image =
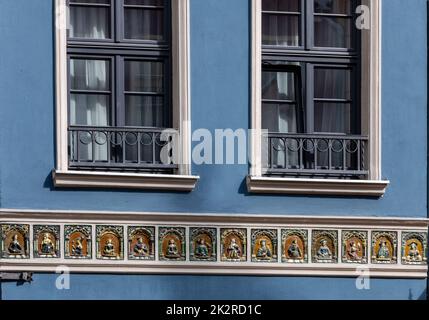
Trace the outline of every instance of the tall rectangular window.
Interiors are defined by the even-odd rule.
[[[160,160],[160,150],[164,143],[161,138],[161,131],[172,126],[171,87],[171,9],[169,0],[69,0],[69,27],[67,45],[69,81],[69,168],[74,169],[167,172],[175,170],[176,166]]]
[[[367,143],[367,138],[361,134],[360,85],[360,31],[354,26],[356,8],[360,2],[356,0],[262,0],[262,129],[268,130],[268,153],[264,166],[267,175],[277,175],[303,177],[336,177],[356,179],[365,178],[368,172],[365,167],[365,150]]]

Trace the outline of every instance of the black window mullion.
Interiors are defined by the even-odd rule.
[[[119,126],[125,126],[125,96],[124,91],[125,93],[124,76],[124,58],[120,55],[115,56],[116,68],[115,66],[116,76],[115,86],[116,92],[116,101],[115,99],[116,108],[115,113],[116,117],[114,125]]]
[[[310,50],[313,46],[314,42],[314,19],[313,15],[314,9],[314,0],[304,0],[305,4],[305,9],[303,13],[303,18],[305,21],[305,27],[306,25],[305,32],[305,48],[306,50]]]

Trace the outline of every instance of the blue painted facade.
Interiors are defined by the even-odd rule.
[[[382,80],[382,177],[391,181],[386,194],[382,199],[347,197],[264,196],[248,194],[245,183],[248,167],[244,165],[193,165],[192,173],[202,177],[193,193],[149,192],[130,190],[59,190],[53,188],[51,172],[55,165],[55,129],[53,0],[0,0],[0,172],[0,208],[35,209],[116,210],[125,211],[253,214],[403,217],[427,217],[427,0],[391,1],[382,8]],[[371,290],[356,291],[353,279],[334,279],[279,277],[259,277],[96,275],[73,275],[71,290],[62,292],[54,289],[55,275],[38,274],[31,285],[18,286],[14,283],[2,283],[0,296],[5,299],[36,298],[124,298],[133,299],[158,298],[193,299],[198,298],[303,299],[339,298],[352,299],[426,299],[427,280],[372,280]],[[250,0],[190,0],[192,129],[248,128],[250,118]]]

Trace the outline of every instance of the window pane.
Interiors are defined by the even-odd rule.
[[[162,62],[142,61],[125,61],[125,91],[132,92],[141,92],[162,93],[164,90],[163,82],[164,84],[164,70]]]
[[[110,23],[111,14],[110,7],[100,7],[78,6],[70,6],[70,24],[69,37],[74,38],[99,39],[107,39],[111,38]]]
[[[314,0],[314,9],[316,13],[320,13],[341,14],[350,14],[351,12],[351,7],[352,1],[350,0]]]
[[[322,133],[336,133],[351,134],[351,105],[348,103],[329,103],[315,102],[314,118],[314,124],[315,132]]]
[[[314,86],[315,94],[315,98],[345,99],[351,99],[351,71],[348,69],[335,69],[319,68],[315,68],[314,72],[315,74],[315,81]]]
[[[262,103],[262,129],[266,129],[270,132],[285,133],[297,133],[297,121],[296,106],[291,104],[280,104]]]
[[[153,9],[133,8],[125,7],[125,14],[124,29],[125,34],[124,35],[126,39],[145,40],[153,40],[160,41],[164,39],[164,10],[160,9]]]
[[[300,10],[300,0],[262,0],[262,10],[265,11],[274,11],[293,12],[299,12]]]
[[[163,6],[164,4],[164,0],[126,0],[124,1],[125,5],[137,5],[154,6]]]
[[[288,15],[284,14],[280,15],[274,14],[263,14],[262,21],[262,27],[263,31],[262,38],[263,45],[293,46],[295,47],[300,45],[300,15]]]
[[[266,71],[262,73],[262,95],[263,99],[274,100],[295,100],[295,84],[294,73],[290,72],[268,72]]]
[[[71,94],[70,99],[70,124],[73,125],[105,126],[108,124],[108,113],[110,102],[110,95],[82,94]]]
[[[315,16],[314,20],[315,24],[314,39],[316,47],[346,48],[351,48],[351,28],[352,20],[349,18],[329,17],[321,16]]]
[[[70,85],[72,90],[85,90],[108,91],[110,90],[110,62],[105,60],[96,60],[74,59],[70,59]]]
[[[156,127],[164,127],[163,106],[163,98],[161,97],[146,96],[136,95],[126,95],[125,102],[126,113],[125,116],[126,126],[133,126]]]

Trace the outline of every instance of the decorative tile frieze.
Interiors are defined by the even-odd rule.
[[[60,243],[60,225],[33,225],[33,253],[35,258],[61,258]]]
[[[124,256],[124,246],[123,242],[124,234],[124,227],[116,225],[96,225],[96,245],[97,259],[104,260],[123,260]]]
[[[338,263],[337,251],[338,252],[338,230],[313,230],[312,237],[312,262],[317,263]]]
[[[1,226],[1,235],[0,239],[1,243],[1,257],[5,259],[26,259],[30,258],[30,251],[29,230],[30,226],[27,224],[5,224]]]
[[[252,262],[277,262],[278,260],[277,252],[278,244],[278,233],[276,229],[251,229],[251,236]]]
[[[372,263],[377,264],[397,264],[397,245],[398,235],[396,231],[372,231]]]
[[[189,240],[190,244],[190,261],[210,261],[212,262],[217,260],[217,228],[195,227],[191,227],[190,230]]]
[[[220,230],[221,234],[221,261],[228,262],[240,262],[247,261],[247,230],[243,228],[223,228]]]
[[[133,260],[155,260],[155,227],[133,226],[128,226],[128,259]]]
[[[402,232],[402,264],[418,265],[422,265],[427,264],[427,250],[428,236],[426,232]]]
[[[342,233],[342,263],[349,263],[366,264],[368,261],[367,257],[368,239],[368,231],[348,230],[343,230]]]
[[[289,263],[308,263],[308,231],[301,229],[282,229],[281,234],[282,240],[282,262]]]
[[[186,261],[186,229],[183,227],[159,227],[159,259],[162,261]]]
[[[221,217],[229,223],[222,223],[218,215],[192,218],[187,215],[181,219],[176,214],[175,219],[167,219],[161,214],[156,221],[145,214],[144,221],[120,219],[113,217],[106,218],[107,224],[92,222],[91,216],[71,221],[69,213],[65,213],[64,218],[34,215],[27,218],[4,219],[0,211],[0,258],[3,272],[27,271],[40,272],[54,272],[57,265],[67,264],[72,272],[152,273],[270,275],[356,276],[356,269],[363,263],[374,277],[408,278],[427,278],[428,231],[424,220],[412,221],[369,218],[343,218],[344,224],[340,224],[342,218],[293,218],[300,223],[294,223],[292,218],[266,217],[251,217],[238,219],[229,216]]]

